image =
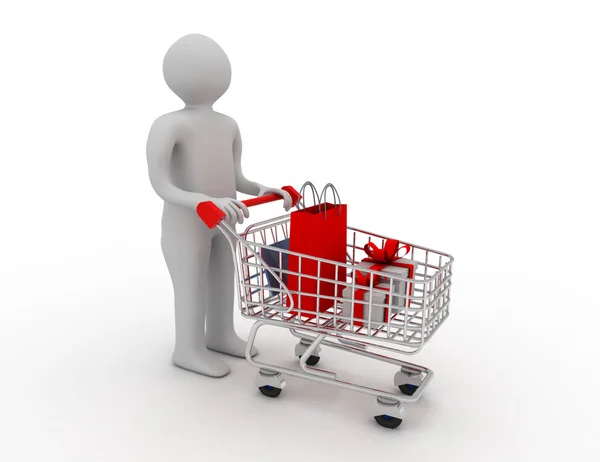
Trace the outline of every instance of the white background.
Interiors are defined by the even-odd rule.
[[[596,1],[391,1],[245,2],[196,0],[161,2],[3,2],[0,12],[0,191],[2,199],[0,321],[0,461],[18,461],[416,460],[435,461],[598,460],[599,409],[598,338],[598,172],[600,108],[600,10]],[[159,249],[161,203],[148,182],[144,142],[154,118],[182,106],[162,80],[162,57],[173,41],[191,31],[212,36],[227,52],[234,68],[231,88],[215,108],[236,118],[244,136],[244,170],[249,178],[270,185],[334,182],[349,205],[350,224],[451,253],[455,257],[452,316],[414,361],[432,368],[437,374],[422,401],[406,407],[406,419],[396,432],[378,427],[372,418],[370,397],[291,378],[280,399],[268,400],[254,388],[255,371],[244,360],[227,358],[233,373],[218,381],[177,369],[169,363],[174,337],[171,284]],[[323,351],[323,366],[389,389],[394,369],[331,351]],[[282,329],[270,329],[257,341],[262,356],[293,364],[293,338]],[[253,211],[252,219],[264,218],[281,211],[275,205]],[[245,336],[251,323],[237,315],[238,331]]]

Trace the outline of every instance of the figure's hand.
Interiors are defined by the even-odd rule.
[[[287,191],[277,188],[270,188],[259,184],[259,192],[258,197],[263,196],[269,194],[275,194],[283,197],[283,207],[287,212],[292,207],[293,201],[291,195]]]
[[[244,219],[249,217],[249,211],[247,207],[241,201],[231,198],[212,198],[211,201],[221,210],[227,215],[226,220],[231,223],[235,223],[236,221],[240,224],[242,224]]]

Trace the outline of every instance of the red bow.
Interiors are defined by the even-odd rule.
[[[393,239],[389,239],[384,242],[383,248],[379,248],[372,242],[370,242],[364,246],[364,250],[371,259],[377,262],[384,263],[390,263],[408,254],[411,249],[409,245],[400,246],[400,241]],[[402,256],[396,255],[402,249],[406,250]]]
[[[371,258],[363,260],[364,261],[374,263],[369,269],[376,271],[380,271],[387,266],[391,264],[396,260],[402,258],[396,254],[401,250],[405,251],[402,257],[406,255],[411,249],[409,245],[400,246],[400,241],[393,239],[389,239],[384,242],[383,248],[379,248],[372,242],[370,242],[364,246],[365,253]],[[369,273],[366,274],[356,271],[356,284],[363,286],[368,286],[370,283]],[[379,275],[375,275],[373,283],[374,286],[378,285],[382,279]]]

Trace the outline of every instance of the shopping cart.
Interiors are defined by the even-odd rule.
[[[278,397],[285,386],[284,376],[299,377],[375,396],[374,418],[383,427],[396,428],[404,417],[403,403],[417,402],[434,376],[430,369],[401,360],[398,354],[417,354],[448,317],[449,309],[453,256],[413,244],[400,242],[411,247],[406,257],[418,265],[412,277],[390,277],[389,273],[360,268],[361,275],[369,272],[367,286],[359,286],[356,281],[357,264],[366,256],[365,245],[371,242],[382,247],[389,238],[352,227],[347,228],[347,261],[342,263],[304,255],[273,245],[289,237],[290,214],[251,225],[241,235],[224,220],[225,214],[209,201],[198,205],[198,213],[209,228],[216,227],[225,235],[231,246],[235,262],[236,291],[242,316],[256,320],[250,332],[246,352],[248,362],[259,369],[256,383],[263,396]],[[389,391],[338,380],[336,373],[317,368],[322,345],[399,366]],[[288,329],[299,341],[294,351],[299,360],[299,369],[261,362],[253,358],[250,353],[259,329],[267,324]],[[294,296],[302,301],[301,295],[316,295],[302,292],[302,281],[305,277],[351,289],[341,297],[338,289],[332,296],[316,297],[333,299],[333,305],[325,310],[307,311],[300,306],[294,306]],[[319,269],[326,264],[342,268],[347,277],[344,281],[321,278],[320,272],[313,276],[302,274],[302,263],[309,260],[316,261]],[[388,291],[384,301],[375,295],[382,291],[376,285],[377,276],[389,278],[390,288],[397,282],[412,289],[392,294]],[[278,200],[280,196],[270,195],[243,201],[248,207]],[[300,260],[298,273],[287,270],[282,262],[293,254]],[[265,251],[274,252],[280,262],[276,268],[267,265],[262,257]],[[299,277],[299,291],[290,291],[284,281],[292,276]],[[282,188],[291,194],[295,204],[301,196],[290,186]],[[387,310],[386,319],[373,319],[378,310]],[[355,300],[356,289],[362,289],[362,300]],[[360,301],[364,308],[359,316],[355,308]]]

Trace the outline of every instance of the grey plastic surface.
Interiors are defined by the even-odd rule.
[[[231,80],[231,66],[225,53],[218,44],[208,37],[198,34],[183,36],[168,49],[163,64],[164,77],[168,87],[184,101],[185,108],[161,116],[152,124],[147,143],[147,157],[150,180],[153,188],[164,201],[161,246],[173,284],[175,309],[176,343],[172,358],[174,364],[186,369],[213,377],[220,377],[229,373],[229,367],[208,349],[244,358],[246,343],[236,335],[233,320],[233,281],[234,267],[230,247],[224,236],[215,229],[209,230],[195,213],[198,202],[211,200],[227,214],[227,222],[231,224],[240,223],[249,216],[249,211],[236,197],[236,191],[252,195],[277,194],[284,196],[284,208],[290,209],[292,201],[288,193],[278,188],[269,188],[245,178],[241,166],[242,143],[239,128],[231,117],[214,111],[212,107],[228,88]]]

